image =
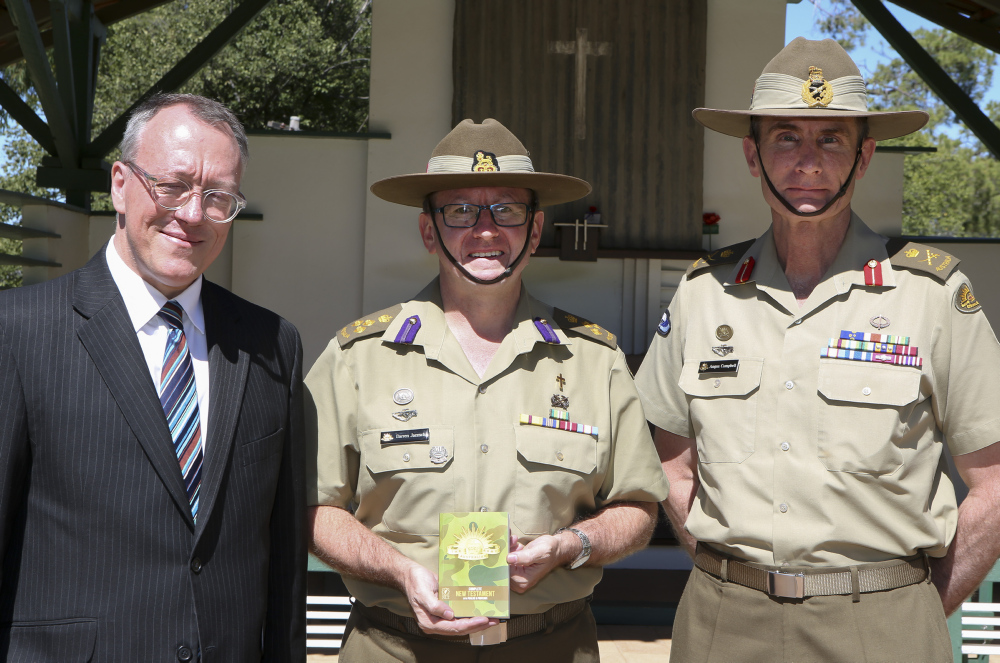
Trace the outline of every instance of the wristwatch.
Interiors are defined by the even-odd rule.
[[[591,542],[586,534],[579,529],[563,527],[557,530],[556,534],[566,531],[573,532],[580,540],[582,545],[582,549],[579,555],[569,564],[567,568],[571,569],[577,569],[589,560],[592,550]]]

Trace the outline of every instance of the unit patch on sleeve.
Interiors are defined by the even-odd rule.
[[[955,306],[960,312],[967,313],[972,313],[981,309],[981,305],[975,297],[969,283],[963,283],[957,292],[955,298]]]
[[[657,327],[657,333],[661,336],[666,337],[669,333],[671,329],[671,325],[670,321],[669,312],[665,310]]]

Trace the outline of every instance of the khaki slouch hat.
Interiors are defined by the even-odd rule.
[[[440,141],[433,151],[425,172],[391,177],[376,182],[370,187],[373,194],[387,201],[421,208],[426,196],[436,191],[480,187],[500,187],[525,188],[534,191],[540,207],[573,201],[588,195],[592,189],[588,183],[572,176],[535,171],[527,150],[514,134],[495,119],[487,118],[480,125],[466,118]]]
[[[836,41],[829,39],[814,41],[798,37],[781,50],[765,67],[755,84],[749,110],[695,109],[691,114],[702,125],[717,132],[741,138],[750,134],[750,117],[867,118],[870,137],[876,140],[895,138],[917,131],[929,120],[929,114],[922,110],[886,112],[869,111],[866,84],[858,68],[849,55]]]

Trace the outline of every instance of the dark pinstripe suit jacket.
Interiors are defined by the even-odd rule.
[[[88,661],[122,663],[176,662],[200,654],[202,662],[304,661],[306,540],[302,470],[301,345],[296,328],[277,316],[205,281],[202,292],[210,366],[210,420],[198,523],[194,525],[166,422],[135,334],[101,249],[82,269],[45,284],[0,292],[0,660],[69,663]]]

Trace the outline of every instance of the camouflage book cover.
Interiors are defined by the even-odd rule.
[[[486,616],[504,619],[509,618],[509,569],[506,559],[509,549],[509,520],[507,512],[474,512],[470,513],[441,513],[439,535],[439,597],[451,607],[456,617]]]

